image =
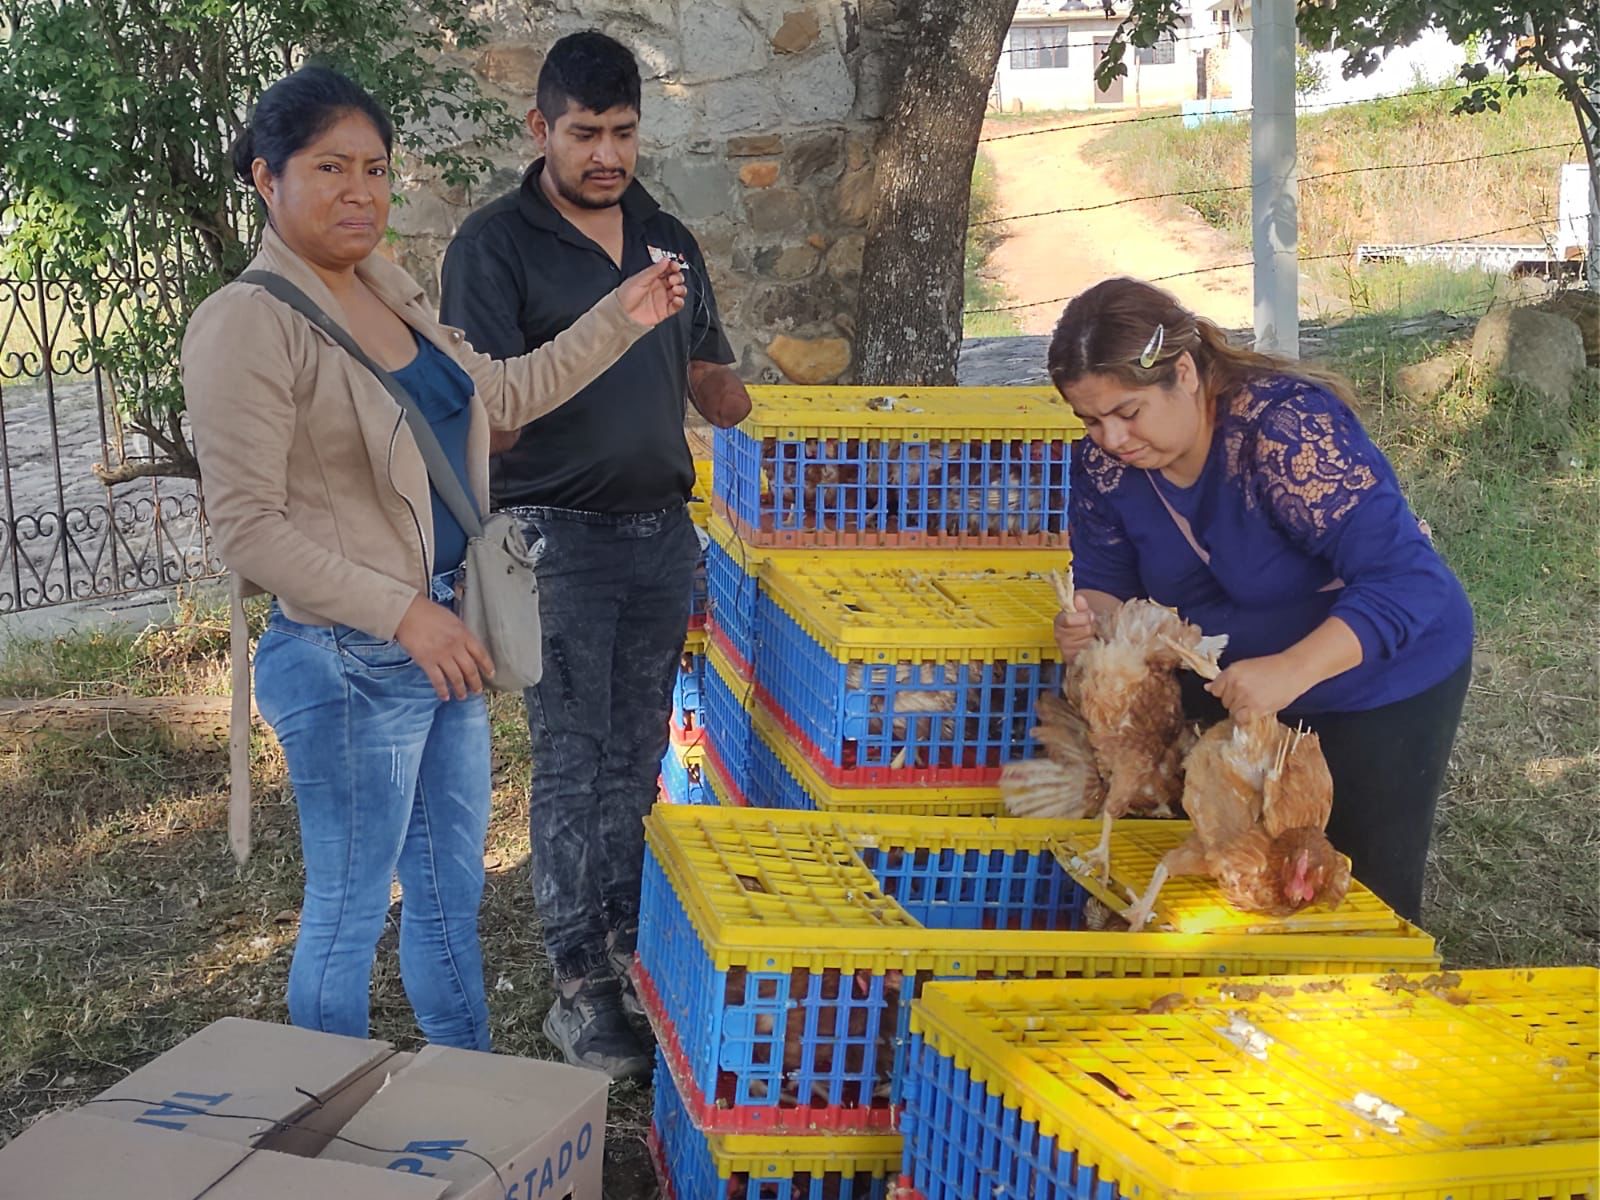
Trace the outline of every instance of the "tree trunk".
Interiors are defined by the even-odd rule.
[[[964,256],[972,167],[997,58],[1018,0],[920,0],[914,9],[917,27],[877,150],[873,208],[868,229],[858,301],[855,376],[858,382],[876,385],[954,385],[962,333]]]

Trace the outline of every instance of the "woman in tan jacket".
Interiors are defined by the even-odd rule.
[[[294,1024],[363,1038],[367,1034],[371,967],[397,871],[403,890],[400,955],[403,980],[423,1033],[433,1042],[486,1050],[490,1040],[477,926],[490,795],[489,725],[481,687],[494,668],[488,654],[452,610],[466,535],[435,494],[402,410],[370,371],[297,312],[253,284],[234,283],[202,303],[189,325],[182,352],[185,394],[204,480],[208,519],[223,559],[245,587],[273,593],[272,615],[255,655],[256,703],[283,745],[300,817],[307,886],[289,982],[289,1015]],[[387,230],[393,126],[370,96],[338,73],[313,66],[288,76],[266,91],[234,153],[236,172],[260,195],[270,221],[253,268],[281,275],[307,294],[410,392],[470,494],[486,509],[489,430],[521,427],[569,399],[623,354],[644,331],[682,308],[684,283],[671,261],[633,276],[554,342],[521,358],[493,362],[439,322],[413,279],[376,253]]]

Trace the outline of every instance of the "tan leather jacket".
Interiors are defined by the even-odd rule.
[[[346,624],[389,639],[412,600],[427,589],[433,533],[427,471],[399,407],[370,372],[307,320],[257,286],[234,283],[210,296],[190,319],[182,350],[183,385],[203,481],[206,516],[221,559],[253,590],[274,592],[287,616],[304,624]],[[477,384],[467,450],[471,488],[484,508],[488,507],[488,430],[517,428],[558,407],[595,379],[647,330],[627,316],[614,292],[550,344],[519,358],[498,362],[474,351],[458,330],[440,324],[415,280],[376,254],[356,268],[360,277],[406,323],[455,359]],[[314,271],[269,229],[251,268],[277,272],[298,286],[340,324],[347,324],[341,307]]]
[[[230,842],[241,863],[249,853],[249,647],[241,599],[248,593],[272,591],[287,616],[302,623],[347,625],[390,639],[410,603],[428,590],[433,538],[427,470],[399,407],[373,375],[311,323],[258,286],[234,283],[211,295],[190,318],[182,350],[183,386],[199,462],[208,524],[221,558],[234,573]],[[401,269],[375,254],[357,267],[357,274],[402,320],[457,361],[476,384],[467,450],[471,490],[487,509],[489,430],[518,428],[567,401],[611,365],[647,330],[628,317],[614,291],[550,343],[523,357],[498,362],[474,351],[459,330],[441,325],[417,283]],[[298,286],[337,322],[348,325],[341,306],[313,270],[269,229],[251,268],[276,272]]]

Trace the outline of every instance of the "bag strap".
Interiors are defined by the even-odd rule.
[[[1178,512],[1161,490],[1150,471],[1143,471],[1144,476],[1181,535],[1206,567],[1210,568],[1211,558],[1209,553],[1198,541],[1188,520]],[[1328,583],[1317,589],[1320,593],[1342,589],[1345,585],[1341,578],[1335,577]]]
[[[482,519],[477,505],[467,492],[426,418],[409,392],[362,349],[353,337],[295,284],[273,272],[253,270],[240,275],[236,281],[260,286],[276,298],[297,311],[326,334],[372,373],[401,408],[424,462],[432,487],[470,539],[483,536]]]
[[[1144,470],[1143,475],[1180,533],[1203,564],[1209,567],[1211,562],[1211,555],[1198,541],[1188,520],[1177,511],[1160,489],[1150,472]]]

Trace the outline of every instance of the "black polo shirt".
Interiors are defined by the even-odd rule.
[[[443,264],[441,318],[463,329],[473,347],[498,359],[519,356],[551,341],[627,277],[651,264],[650,248],[674,252],[688,262],[686,307],[642,337],[607,372],[561,407],[525,427],[515,447],[491,459],[491,489],[494,506],[537,505],[615,514],[657,511],[688,498],[693,486],[693,464],[683,431],[690,359],[727,364],[735,359],[722,329],[703,259],[694,237],[635,181],[623,195],[623,259],[621,267],[555,209],[540,187],[541,158],[530,167],[519,189],[488,204],[465,221],[447,251]]]

